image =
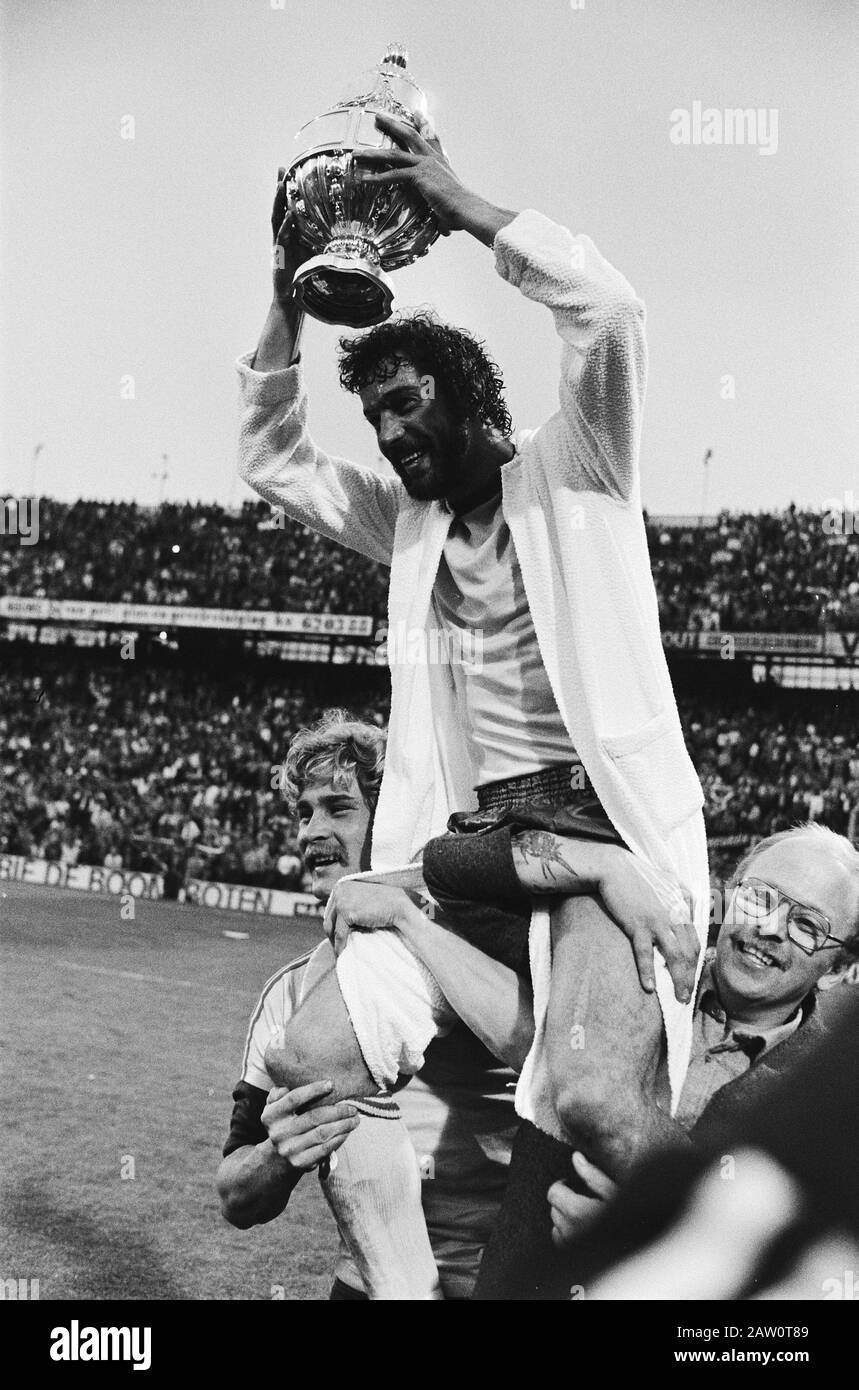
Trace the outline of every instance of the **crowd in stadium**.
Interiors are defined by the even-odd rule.
[[[192,668],[145,667],[131,662],[101,667],[60,652],[39,655],[38,675],[27,654],[5,660],[0,676],[0,852],[50,860],[166,873],[170,895],[186,877],[295,890],[302,888],[302,867],[295,851],[294,828],[277,786],[276,771],[295,728],[316,716],[331,701],[308,680],[290,687],[279,682],[263,683],[249,671],[228,681]],[[376,711],[357,698],[355,705],[362,718],[373,719]]]
[[[377,565],[328,542],[280,516],[262,503],[247,503],[237,512],[211,505],[165,504],[155,511],[130,504],[41,501],[39,545],[11,545],[0,551],[0,593],[61,599],[90,597],[104,601],[371,614],[384,614],[388,573]],[[648,524],[648,534],[663,629],[807,631],[859,629],[859,552],[854,534],[827,534],[823,515],[791,508],[766,514],[721,514],[707,527]]]
[[[286,677],[262,675],[251,666],[229,674],[202,673],[193,666],[153,666],[130,662],[94,663],[70,652],[32,654],[12,648],[0,674],[0,852],[86,864],[167,872],[171,884],[188,877],[299,890],[303,882],[291,820],[272,776],[293,733],[331,703],[331,670]],[[823,705],[810,724],[807,713],[757,707],[725,712],[725,700],[680,696],[687,743],[705,789],[708,832],[713,837],[762,836],[809,818],[859,839],[859,736],[848,711]],[[349,677],[349,704],[358,716],[382,724],[386,716],[384,678],[362,685],[355,670]]]
[[[755,706],[725,716],[722,703],[686,698],[679,701],[686,742],[704,788],[707,831],[716,842],[711,851],[711,868],[717,876],[737,855],[730,845],[719,851],[718,839],[742,836],[755,840],[811,819],[859,843],[859,744],[854,718],[836,706],[815,708],[814,722],[808,722],[808,714],[797,709],[791,714]]]
[[[0,549],[0,593],[57,599],[91,599],[99,601],[293,611],[376,613],[384,611],[387,577],[381,567],[300,527],[261,503],[249,503],[235,512],[216,505],[164,504],[156,511],[130,503],[79,502],[66,504],[48,499],[40,501],[38,545],[8,545]]]
[[[829,534],[823,524],[825,515],[791,508],[784,511],[762,514],[720,514],[712,527],[648,526],[648,538],[663,630],[702,629],[729,631],[781,631],[856,630],[859,626],[859,551],[853,534]]]

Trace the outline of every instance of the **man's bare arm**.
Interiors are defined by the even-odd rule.
[[[529,987],[512,971],[439,924],[430,921],[404,889],[362,880],[344,880],[337,884],[330,898],[324,926],[338,955],[352,931],[397,930],[413,954],[429,969],[453,1010],[496,1057],[520,1070],[533,1038],[533,1002]]]
[[[272,302],[253,362],[243,358],[238,364],[242,403],[238,453],[238,475],[271,506],[301,524],[380,563],[391,565],[395,530],[403,489],[399,480],[382,476],[376,471],[327,454],[314,443],[307,426],[308,398],[297,353],[299,332],[303,316],[292,287],[295,272],[309,254],[298,240],[293,217],[286,207],[284,180],[280,177],[272,217],[276,248]]]
[[[452,169],[437,136],[428,130],[418,133],[413,127],[385,113],[377,113],[376,126],[398,144],[396,149],[361,148],[359,152],[359,177],[368,183],[394,184],[403,183],[415,190],[431,209],[443,234],[464,230],[490,248],[499,231],[515,219],[516,212],[499,207],[464,187]]]
[[[298,342],[303,317],[301,311],[293,304],[284,304],[273,298],[252,365],[254,370],[261,373],[273,372],[293,366],[298,356]]]
[[[429,919],[414,906],[411,912],[404,916],[398,929],[412,951],[432,973],[454,1011],[494,1055],[518,1072],[522,1067],[533,1040],[534,1029],[532,992],[526,981],[506,966],[488,956],[457,935]]]
[[[292,1191],[302,1175],[300,1171],[293,1169],[289,1162],[279,1157],[270,1140],[266,1139],[258,1145],[249,1145],[235,1150],[222,1160],[217,1173],[216,1184],[221,1203],[222,1214],[229,1223],[239,1229],[245,1229],[274,1220],[285,1209]]]
[[[313,1169],[340,1146],[359,1122],[354,1106],[346,1104],[314,1104],[331,1098],[333,1083],[325,1080],[312,1082],[292,1090],[276,1087],[270,1093],[261,1118],[269,1137],[257,1145],[245,1145],[224,1158],[218,1170],[216,1181],[225,1219],[240,1230],[271,1221],[283,1211],[302,1174]]]
[[[308,253],[300,245],[286,198],[285,170],[280,169],[271,220],[273,239],[273,298],[253,362],[253,370],[262,373],[286,369],[294,364],[298,355],[298,345],[303,319],[303,313],[293,289],[293,279],[297,269]]]
[[[527,829],[512,835],[512,846],[514,867],[521,886],[534,894],[573,895],[598,893],[601,880],[611,865],[611,851],[616,851],[618,847],[598,842],[571,839],[539,829]]]

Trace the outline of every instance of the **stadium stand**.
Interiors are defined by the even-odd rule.
[[[288,889],[302,888],[292,823],[271,778],[294,731],[332,704],[344,704],[382,724],[387,716],[388,682],[384,665],[353,664],[378,654],[371,648],[305,644],[304,666],[295,661],[299,647],[220,630],[139,633],[135,660],[121,660],[115,633],[100,633],[101,645],[74,643],[56,615],[39,627],[0,619],[0,854],[163,873],[174,883],[187,878]],[[388,572],[251,502],[231,513],[217,506],[167,505],[152,511],[129,504],[41,502],[39,544],[24,547],[8,536],[0,548],[0,596],[321,614],[363,614],[383,624]],[[778,689],[766,667],[753,676],[752,661],[702,661],[700,652],[669,651],[688,745],[703,782],[714,875],[747,840],[810,818],[859,838],[859,695]],[[674,633],[859,631],[859,555],[853,535],[824,535],[820,516],[791,509],[777,515],[721,515],[705,526],[654,519],[647,526],[664,630]]]
[[[286,874],[277,866],[294,854],[293,828],[271,777],[294,731],[332,703],[345,702],[362,717],[383,723],[387,712],[386,674],[353,667],[310,672],[253,661],[232,672],[196,665],[123,663],[113,654],[82,653],[76,649],[22,650],[15,645],[0,672],[0,853],[152,871],[170,868],[182,876],[269,887],[301,888],[297,864]],[[846,704],[826,696],[780,692],[777,703],[731,705],[731,695],[679,692],[687,743],[705,787],[708,834],[727,842],[713,864],[736,857],[737,838],[764,835],[810,817],[856,839],[859,828],[859,727],[854,696]]]
[[[852,530],[829,535],[822,514],[799,511],[792,506],[783,512],[767,514],[720,514],[712,525],[679,527],[649,524],[648,537],[663,630],[683,628],[717,630],[805,632],[859,629],[859,548]]]
[[[275,515],[264,503],[250,502],[234,512],[214,505],[166,504],[154,511],[133,504],[63,503],[42,499],[38,545],[5,544],[0,550],[0,594],[140,603],[369,614],[380,618],[386,607],[387,572],[383,568]],[[663,629],[807,631],[859,629],[859,540],[850,527],[828,535],[821,514],[789,508],[785,512],[755,515],[722,513],[705,526],[648,523],[648,534]]]
[[[0,593],[50,598],[252,609],[306,609],[318,612],[384,613],[388,574],[382,568],[273,513],[265,504],[249,502],[235,512],[213,505],[165,504],[153,511],[130,503],[105,504],[93,502],[62,503],[43,498],[40,503],[40,532],[38,545],[4,544],[0,550]]]
[[[8,646],[0,677],[0,853],[86,864],[293,890],[302,888],[291,819],[272,777],[295,730],[337,699],[348,702],[362,718],[381,720],[380,702],[349,673],[345,688],[337,688],[338,671],[298,681],[260,663],[247,669],[164,662],[121,661],[116,653],[82,653],[73,647],[34,650]]]

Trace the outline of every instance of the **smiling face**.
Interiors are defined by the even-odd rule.
[[[335,786],[330,780],[309,780],[297,801],[298,830],[297,845],[312,876],[311,891],[322,902],[326,902],[336,884],[344,875],[359,872],[367,866],[364,861],[371,820],[371,812],[364,799],[354,772],[349,780]]]
[[[360,396],[365,417],[375,430],[380,451],[391,464],[410,496],[418,500],[438,500],[446,497],[463,479],[470,442],[470,430],[455,417],[434,386],[432,377],[420,373],[415,365],[401,356],[379,364],[394,373],[385,380],[373,382],[361,389]]]
[[[717,942],[713,973],[721,1002],[732,1021],[772,1027],[787,1020],[821,977],[839,967],[839,949],[828,948],[809,956],[787,936],[788,903],[781,901],[769,916],[745,917],[731,900]],[[851,938],[859,909],[859,893],[854,876],[825,843],[818,843],[811,837],[796,836],[766,847],[752,859],[742,877],[755,877],[799,903],[829,918],[831,934],[844,940]]]

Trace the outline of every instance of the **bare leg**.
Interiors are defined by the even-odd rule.
[[[621,1179],[644,1148],[676,1132],[669,1116],[657,1106],[668,1102],[666,1053],[661,1010],[656,996],[642,990],[629,941],[594,898],[567,898],[552,911],[552,971],[546,1033],[546,1056],[557,1113],[573,1144],[613,1178]]]
[[[524,1121],[513,1147],[508,1185],[498,1222],[484,1253],[474,1297],[477,1301],[569,1299],[571,1279],[567,1258],[552,1244],[547,1190],[552,1181],[563,1179],[578,1187],[571,1163],[573,1148],[581,1149],[594,1163],[615,1178],[621,1177],[640,1148],[679,1133],[667,1113],[656,1108],[657,1099],[667,1104],[667,1080],[661,1012],[657,999],[642,991],[629,941],[592,897],[563,899],[552,912],[552,969],[545,1050],[558,1113],[569,1136],[569,1148]]]
[[[331,968],[308,994],[285,1028],[278,1041],[272,1041],[266,1053],[266,1067],[274,1082],[292,1089],[313,1080],[331,1079],[335,1089],[325,1103],[376,1095],[379,1089],[366,1066],[338,984],[332,950]]]
[[[332,951],[331,968],[310,991],[277,1040],[273,1040],[265,1054],[266,1067],[274,1082],[293,1088],[311,1079],[330,1079],[335,1087],[329,1101],[354,1099],[361,1119],[340,1150],[321,1187],[349,1246],[368,1295],[373,1300],[421,1300],[441,1298],[437,1269],[423,1215],[417,1158],[396,1104],[374,1104],[379,1092],[364,1061],[339,987]]]

